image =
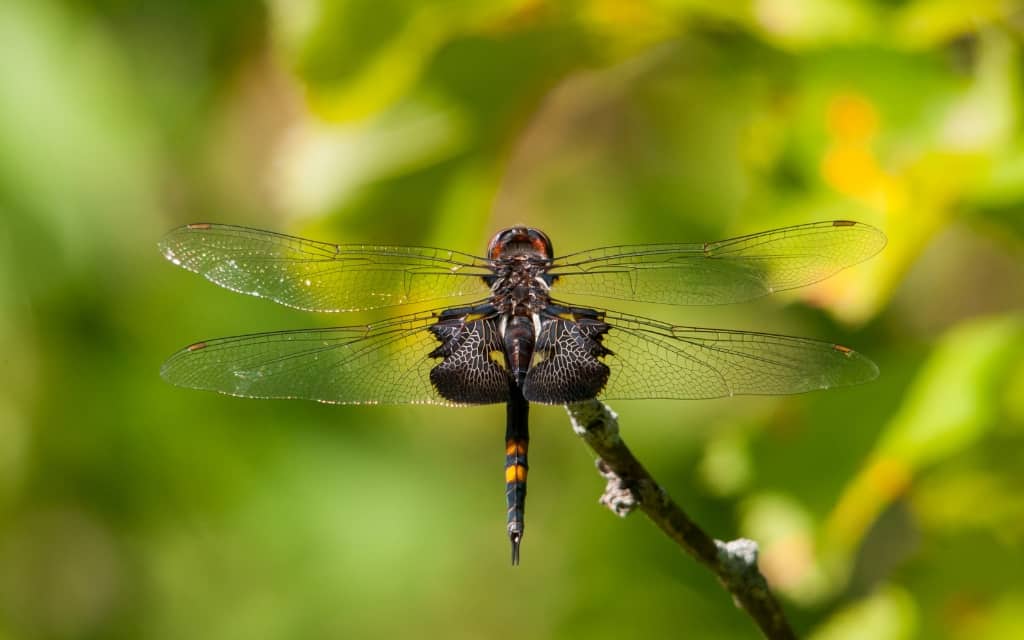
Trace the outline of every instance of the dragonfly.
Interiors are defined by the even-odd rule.
[[[224,288],[310,312],[343,312],[419,305],[433,309],[405,312],[368,324],[259,333],[198,341],[173,354],[160,369],[163,378],[176,385],[242,397],[302,399],[342,404],[506,405],[505,472],[507,523],[513,565],[518,564],[524,531],[530,403],[561,405],[593,399],[698,399],[745,395],[785,395],[864,383],[879,375],[875,363],[849,347],[825,341],[767,333],[682,326],[585,303],[593,298],[679,305],[712,305],[741,302],[819,282],[880,252],[887,241],[883,233],[870,225],[846,219],[797,225],[713,242],[618,245],[555,256],[550,238],[539,229],[517,225],[494,234],[483,257],[441,248],[327,243],[246,227],[209,223],[190,224],[169,232],[158,245],[166,259]]]

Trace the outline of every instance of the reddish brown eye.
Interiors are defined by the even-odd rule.
[[[495,260],[499,258],[502,253],[507,242],[506,236],[513,231],[515,230],[511,228],[499,231],[492,237],[488,245],[487,254],[488,258]]]
[[[534,254],[534,256],[546,259],[550,259],[552,255],[552,249],[550,240],[546,234],[534,228],[518,227],[514,227],[497,232],[492,238],[488,246],[487,256],[494,261],[501,258],[507,258],[519,254]]]
[[[549,259],[553,258],[553,250],[551,242],[548,236],[543,232],[538,229],[530,228],[528,231],[533,248],[537,252],[544,258]]]

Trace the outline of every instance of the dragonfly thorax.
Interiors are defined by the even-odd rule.
[[[538,229],[516,226],[501,231],[494,235],[488,246],[488,256],[491,262],[494,275],[486,279],[491,288],[491,303],[503,314],[522,316],[537,315],[549,302],[548,290],[552,279],[546,274],[553,256],[552,246],[548,236]]]
[[[491,304],[503,314],[518,316],[527,316],[536,315],[550,303],[549,288],[549,278],[545,276],[546,266],[524,255],[520,255],[502,261],[496,266],[495,275],[491,280]]]

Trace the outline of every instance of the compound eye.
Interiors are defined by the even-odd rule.
[[[488,258],[494,260],[498,259],[504,252],[507,246],[511,240],[511,236],[516,232],[516,228],[509,228],[497,232],[491,239],[488,245],[487,254]]]
[[[525,255],[533,258],[550,259],[552,252],[550,240],[544,233],[536,229],[523,227],[513,227],[501,231],[493,236],[488,246],[487,256],[492,260],[497,260],[501,258],[510,258],[514,256]]]
[[[553,251],[552,244],[548,236],[541,230],[534,228],[530,228],[528,232],[531,244],[536,252],[540,254],[542,258],[549,259],[553,258]]]

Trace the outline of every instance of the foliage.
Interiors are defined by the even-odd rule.
[[[699,522],[720,538],[751,537],[762,543],[762,565],[802,635],[814,638],[1004,638],[1024,636],[1024,475],[1024,261],[1021,8],[1015,2],[938,0],[574,1],[269,0],[265,3],[37,0],[0,3],[0,410],[0,635],[11,638],[489,637],[757,637],[712,579],[639,518],[616,522],[594,504],[601,484],[560,409],[535,408],[528,532],[521,567],[510,571],[503,532],[500,410],[337,406],[234,400],[170,388],[156,374],[163,357],[196,338],[339,321],[312,317],[216,289],[164,263],[154,248],[162,232],[188,221],[212,220],[274,229],[326,240],[434,245],[480,253],[491,231],[518,221],[542,227],[560,252],[617,243],[708,240],[812,220],[849,217],[881,227],[891,242],[880,257],[806,290],[735,308],[635,310],[679,323],[779,331],[848,343],[877,361],[883,374],[873,385],[806,396],[688,403],[636,402],[615,405],[630,446]]]

